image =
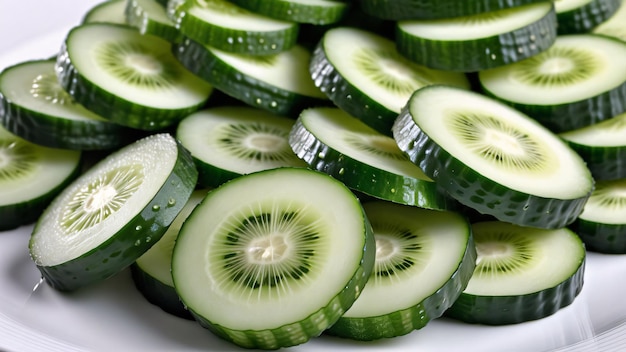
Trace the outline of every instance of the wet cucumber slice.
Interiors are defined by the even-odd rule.
[[[288,143],[288,137],[294,123],[293,119],[273,114],[264,110],[241,106],[225,106],[210,108],[197,112],[183,119],[179,124],[176,131],[176,136],[184,147],[192,154],[199,172],[199,178],[198,183],[206,187],[216,187],[229,180],[242,175],[273,168],[292,166],[297,167],[306,167],[307,165],[295,155]]]
[[[171,52],[171,43],[159,37],[151,35],[142,35],[136,28],[105,23],[92,23],[74,27],[67,35],[57,60],[57,76],[62,87],[79,103],[89,110],[113,122],[136,129],[155,131],[172,125],[188,114],[199,109],[206,102],[212,91],[211,86],[185,69],[175,58]]]
[[[344,18],[350,6],[347,2],[343,1],[323,0],[232,0],[232,2],[243,8],[275,19],[300,23],[306,23],[316,25],[325,25],[337,23]]]
[[[608,19],[592,29],[592,34],[599,34],[614,37],[623,41],[626,41],[626,2],[622,0],[620,5],[616,12]]]
[[[126,25],[126,18],[124,14],[127,0],[104,0],[94,6],[86,12],[81,21],[82,24],[95,22],[112,23]]]
[[[520,227],[512,224],[496,221],[473,223],[472,230],[478,255],[475,270],[466,288],[445,315],[465,322],[492,325],[514,324],[543,318],[572,303],[583,288],[586,254],[584,244],[577,235],[567,228],[553,229],[537,229]]]
[[[447,84],[469,88],[469,81],[463,73],[435,70],[413,63],[398,53],[393,41],[369,31],[348,27],[337,27],[326,31],[313,53],[309,69],[314,82],[336,105],[353,116],[357,117],[379,132],[391,136],[391,128],[402,107],[406,104],[412,92],[421,87],[431,84]]]
[[[105,150],[117,148],[139,138],[138,132],[114,123],[95,114],[74,101],[71,96],[60,87],[56,77],[54,60],[35,60],[23,62],[7,68],[0,73],[0,123],[10,132],[36,144],[53,148],[81,150]]]
[[[361,121],[338,108],[321,107],[306,109],[300,114],[289,136],[289,144],[296,155],[307,163],[309,167],[328,174],[341,181],[353,190],[376,198],[403,204],[432,209],[453,209],[457,203],[445,194],[436,183],[406,157],[398,147],[393,139],[374,130]]]
[[[522,6],[469,16],[435,20],[407,20],[398,22],[396,41],[399,52],[416,63],[435,69],[465,72],[474,72],[511,64],[536,55],[551,47],[557,36],[556,26],[557,20],[555,8],[552,2],[541,2]]]
[[[358,199],[340,182],[325,174],[303,168],[278,168],[241,176],[211,191],[203,201],[194,209],[181,228],[173,253],[172,272],[175,287],[183,302],[201,325],[222,338],[246,348],[275,349],[301,344],[319,335],[339,319],[359,295],[371,273],[375,257],[375,241],[371,226]]]
[[[551,48],[540,54],[518,63],[483,71],[478,74],[478,80],[483,92],[487,95],[501,100],[532,117],[553,131],[559,133],[584,127],[615,116],[626,111],[626,60],[621,59],[626,56],[626,43],[614,38],[590,34],[560,35]]]
[[[64,189],[54,200],[38,220],[31,235],[29,246],[31,257],[47,283],[57,290],[66,291],[75,290],[105,279],[117,273],[131,264],[158,241],[187,201],[196,184],[197,172],[190,154],[169,134],[155,134],[139,140],[109,155],[88,170]]]
[[[171,42],[182,41],[182,35],[168,15],[165,6],[161,4],[156,0],[127,0],[124,12],[126,23],[138,29],[143,34],[149,34],[161,37]]]
[[[326,333],[334,335],[364,341],[400,336],[422,328],[431,321],[440,317],[460,295],[467,285],[475,267],[476,254],[469,223],[461,215],[452,212],[428,210],[379,201],[365,203],[364,208],[373,228],[376,240],[376,262],[368,282],[360,296],[352,306]]]
[[[34,144],[11,133],[0,125],[0,231],[9,230],[35,221],[56,195],[80,173],[81,160],[82,152],[76,151],[50,148]]]
[[[500,220],[526,226],[545,228],[560,228],[574,221],[580,213],[593,188],[594,181],[582,158],[577,154],[561,139],[531,118],[516,110],[498,101],[474,92],[446,86],[427,86],[416,91],[394,125],[394,137],[400,149],[431,178],[461,203],[481,213],[491,215]]]
[[[620,7],[622,0],[559,0],[554,2],[557,14],[557,18],[558,26],[557,30],[560,35],[568,34],[585,33],[592,31],[596,27],[606,21],[614,15]]]

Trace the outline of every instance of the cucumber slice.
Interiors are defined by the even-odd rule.
[[[166,11],[166,7],[156,0],[127,0],[124,12],[127,23],[131,26],[135,27],[143,34],[149,34],[158,36],[163,38],[170,42],[174,42],[182,40],[182,35],[176,27],[174,22],[170,19]]]
[[[461,215],[452,212],[428,210],[379,201],[364,204],[364,208],[373,228],[376,240],[376,260],[374,269],[362,293],[351,307],[326,333],[357,340],[371,340],[401,336],[426,326],[429,322],[442,316],[466,287],[475,268],[476,253],[471,234],[470,225]]]
[[[520,225],[544,228],[560,228],[574,221],[580,213],[593,188],[594,180],[583,160],[561,139],[526,115],[498,101],[474,92],[453,87],[432,85],[416,91],[394,125],[394,137],[400,149],[430,177],[462,204],[499,219]]]
[[[603,23],[616,13],[621,4],[622,0],[559,0],[554,2],[557,15],[558,28],[557,29],[559,34],[574,34],[590,32],[594,28]]]
[[[513,63],[536,55],[551,47],[557,36],[557,18],[553,3],[548,1],[464,17],[432,20],[406,20],[398,22],[396,40],[398,51],[414,62],[436,69],[466,72],[480,71]]]
[[[127,0],[106,0],[98,3],[86,12],[81,21],[82,24],[90,23],[94,22],[99,23],[111,23],[126,25],[126,18],[124,14]]]
[[[391,136],[391,128],[402,107],[405,105],[413,91],[426,85],[437,83],[455,85],[460,87],[469,88],[468,78],[462,73],[434,70],[413,63],[399,54],[396,49],[394,41],[365,30],[347,27],[339,27],[327,30],[313,54],[310,66],[311,75],[315,83],[336,105],[350,114],[360,119],[379,132]]]
[[[340,182],[325,174],[303,168],[279,168],[245,175],[226,183],[214,190],[194,209],[181,228],[173,253],[172,272],[175,287],[183,302],[201,325],[222,338],[246,348],[276,349],[303,343],[325,331],[353,304],[370,275],[375,259],[375,242],[371,226],[358,199]]]
[[[184,36],[204,45],[210,46],[223,51],[234,53],[253,55],[267,55],[276,54],[292,47],[297,43],[299,25],[294,22],[278,20],[251,12],[229,1],[223,0],[173,0],[168,3],[168,16],[175,22],[176,26]]]
[[[513,324],[540,319],[555,313],[560,309],[572,303],[583,288],[586,254],[584,244],[574,232],[565,228],[551,230],[526,228],[507,223],[494,221],[475,223],[471,226],[478,255],[476,267],[467,287],[444,315],[466,322],[493,325]]]
[[[162,309],[163,311],[182,318],[192,320],[193,318],[189,312],[181,302],[179,297],[175,290],[171,272],[171,262],[174,245],[181,227],[183,223],[195,207],[205,197],[209,190],[205,189],[198,189],[193,192],[184,206],[163,235],[155,244],[135,261],[130,267],[131,277],[136,287],[143,296],[151,303]]]
[[[318,25],[325,25],[337,23],[344,18],[349,8],[349,4],[343,1],[323,0],[230,0],[235,4],[250,11],[270,17],[279,20]]]
[[[0,73],[0,123],[10,132],[33,143],[53,148],[83,150],[106,150],[120,147],[138,138],[139,134],[135,131],[109,121],[97,115],[74,102],[71,96],[60,87],[56,77],[54,60],[36,60],[23,62],[7,68]]]
[[[137,129],[154,131],[173,125],[183,117],[200,108],[207,100],[212,90],[211,86],[185,69],[173,56],[170,43],[163,39],[152,35],[142,35],[135,28],[104,23],[92,23],[73,28],[67,35],[57,60],[57,75],[61,85],[76,101],[95,113],[116,123]]]
[[[84,173],[57,196],[38,220],[31,235],[29,246],[31,257],[47,283],[55,289],[63,291],[75,290],[110,277],[131,264],[158,241],[189,198],[196,184],[197,174],[191,155],[169,134],[155,134],[139,140],[111,154]]]
[[[601,253],[614,254],[626,254],[626,220],[623,215],[624,213],[623,208],[626,201],[626,179],[620,179],[598,181],[595,189],[585,206],[584,210],[576,221],[572,224],[571,229],[577,233],[585,244],[588,250]]]
[[[560,35],[552,47],[543,53],[518,63],[479,72],[478,80],[485,94],[497,98],[534,118],[557,133],[584,127],[612,117],[626,111],[626,59],[626,43],[613,38],[590,34]]]
[[[311,56],[311,52],[303,47],[298,45],[277,55],[261,56],[240,55],[229,53],[210,47],[202,45],[190,39],[186,39],[181,43],[176,45],[175,54],[179,61],[193,73],[204,79],[217,89],[253,107],[260,108],[279,115],[296,116],[305,108],[322,104],[329,105],[327,98],[314,84],[307,69]]]
[[[614,117],[594,124],[589,126],[559,134],[585,161],[595,180],[606,180],[626,178],[626,112]]]
[[[626,42],[626,1],[621,1],[620,5],[616,12],[608,19],[592,29],[591,33],[611,36]]]
[[[242,106],[226,106],[211,108],[197,112],[187,117],[180,122],[176,132],[176,136],[184,147],[191,152],[199,172],[198,184],[207,187],[216,187],[229,180],[242,175],[273,168],[292,166],[297,167],[307,167],[306,163],[297,157],[289,146],[288,139],[294,120],[267,112],[263,110]]]
[[[54,197],[70,182],[80,173],[81,160],[82,152],[50,148],[34,144],[15,135],[0,126],[0,231],[4,231],[35,222]]]
[[[350,188],[366,195],[393,202],[433,209],[454,209],[457,203],[445,194],[435,182],[424,174],[422,170],[410,161],[397,146],[393,138],[379,133],[340,109],[327,107],[305,109],[298,118],[289,137],[289,143],[293,151],[313,169],[326,173],[341,181]]]

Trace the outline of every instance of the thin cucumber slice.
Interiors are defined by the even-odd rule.
[[[474,15],[454,18],[433,20],[407,20],[398,22],[396,40],[398,51],[416,63],[436,69],[466,72],[474,72],[510,64],[536,55],[551,47],[557,36],[557,18],[553,2],[541,2],[522,6]]]
[[[187,201],[196,184],[197,173],[190,154],[169,134],[155,134],[139,140],[111,154],[89,169],[59,194],[38,220],[31,235],[29,246],[31,257],[47,283],[54,288],[61,291],[75,290],[105,279],[117,273],[131,264],[158,241]]]
[[[506,1],[496,0],[469,1],[447,0],[423,0],[419,1],[411,0],[360,0],[359,5],[364,11],[372,16],[394,21],[402,20],[423,19],[444,19],[474,15],[501,10],[507,8],[514,8],[533,3],[544,2],[544,0],[510,0]]]
[[[364,208],[373,228],[376,240],[376,260],[374,269],[362,293],[351,307],[326,333],[357,340],[371,340],[401,336],[426,326],[429,322],[442,316],[466,287],[475,268],[476,252],[472,239],[470,225],[462,216],[454,212],[438,211],[415,208],[380,201],[364,203]]]
[[[131,26],[135,27],[143,34],[149,34],[161,37],[171,42],[182,41],[182,35],[168,15],[165,6],[160,3],[156,0],[127,0],[124,12],[127,23]]]
[[[293,151],[313,169],[326,173],[341,181],[355,191],[380,199],[402,204],[434,209],[454,209],[457,203],[445,194],[435,182],[424,174],[422,170],[410,161],[397,146],[393,138],[379,133],[339,108],[319,107],[304,110],[297,119],[289,137],[289,143]]]
[[[184,36],[202,44],[227,52],[251,55],[271,55],[284,51],[296,45],[298,34],[298,24],[294,22],[278,20],[246,10],[232,2],[224,0],[173,0],[168,3],[168,16],[173,20],[177,27]]]
[[[572,224],[571,229],[577,233],[585,244],[587,249],[591,251],[610,254],[626,254],[626,220],[624,217],[624,204],[626,204],[626,178],[621,179],[598,181],[595,189],[585,206],[585,210],[580,215],[578,219]]]
[[[591,33],[611,36],[626,42],[626,1],[622,1],[617,11],[608,19],[592,29]]]
[[[190,39],[186,39],[181,43],[176,45],[175,54],[179,61],[193,73],[204,79],[217,89],[253,107],[260,108],[279,115],[285,115],[294,117],[305,108],[322,104],[329,105],[327,98],[314,84],[308,70],[308,65],[311,58],[311,52],[299,45],[279,54],[267,56],[256,56],[232,54],[210,47],[202,45]]]
[[[36,144],[53,148],[83,150],[107,150],[120,147],[138,138],[139,134],[133,130],[111,122],[77,104],[67,92],[60,87],[56,77],[54,60],[35,60],[23,62],[7,68],[0,73],[0,123],[10,132]]]
[[[97,4],[86,12],[81,21],[83,24],[95,22],[98,23],[112,23],[126,25],[126,18],[124,14],[127,0],[106,0]]]
[[[273,114],[264,110],[243,106],[225,106],[206,109],[190,115],[182,120],[177,127],[176,136],[181,143],[193,156],[199,171],[198,183],[206,187],[216,187],[225,182],[236,177],[258,171],[281,167],[307,167],[305,163],[294,154],[288,142],[289,134],[294,123],[293,119]]]
[[[365,30],[348,27],[338,27],[327,30],[314,52],[310,65],[311,75],[315,83],[336,105],[350,114],[360,119],[379,132],[391,136],[391,126],[414,90],[429,84],[446,84],[469,88],[468,78],[462,73],[434,70],[414,63],[405,58],[397,52],[394,41]]]
[[[174,245],[181,227],[183,223],[195,207],[205,197],[209,190],[205,189],[198,189],[193,192],[184,206],[163,235],[151,248],[142,255],[130,266],[131,276],[134,284],[141,294],[150,302],[166,312],[179,317],[191,320],[194,319],[181,302],[179,297],[175,290],[171,272],[171,262]]]
[[[555,132],[559,133],[584,127],[615,116],[626,111],[626,59],[626,43],[613,38],[590,34],[560,35],[552,47],[543,53],[518,63],[483,71],[478,74],[478,81],[484,93],[500,100],[531,116]]]
[[[595,180],[606,180],[626,178],[626,112],[609,119],[578,129],[559,134],[585,161]]]
[[[431,178],[462,204],[499,219],[520,225],[545,228],[560,228],[574,221],[580,213],[593,188],[594,182],[591,173],[581,158],[561,139],[526,115],[498,101],[474,92],[453,87],[432,85],[416,91],[394,125],[394,137],[400,149]]]
[[[103,23],[92,23],[73,28],[67,35],[57,60],[57,75],[61,85],[76,101],[97,114],[116,123],[137,129],[155,131],[172,125],[188,114],[199,109],[206,102],[212,91],[211,86],[185,69],[175,58],[171,52],[171,43],[157,36],[143,35],[132,27]]]
[[[339,319],[359,295],[370,275],[375,259],[375,241],[371,226],[358,199],[340,182],[325,174],[303,168],[279,168],[245,175],[226,183],[214,190],[194,209],[181,228],[173,253],[172,274],[176,290],[184,303],[200,324],[222,338],[246,348],[276,349],[301,344],[319,335]]]
[[[307,23],[317,25],[325,25],[337,23],[344,18],[350,6],[347,2],[330,0],[230,0],[234,3],[241,7],[266,16],[280,20],[301,23]]]
[[[559,0],[554,2],[557,14],[558,30],[559,35],[568,34],[586,33],[591,31],[596,27],[606,21],[617,12],[623,0]]]
[[[520,227],[509,223],[493,221],[472,224],[472,230],[478,255],[476,267],[467,287],[445,315],[465,322],[492,325],[514,324],[543,318],[556,313],[560,309],[572,303],[583,288],[586,254],[584,244],[576,234],[566,228],[547,230]]]
[[[35,222],[54,197],[80,173],[81,159],[82,153],[78,151],[55,149],[34,144],[15,135],[0,126],[0,232]]]

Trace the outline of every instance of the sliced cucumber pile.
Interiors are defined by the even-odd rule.
[[[166,7],[156,0],[126,0],[126,6],[124,10],[125,21],[126,23],[139,29],[140,33],[145,34],[152,34],[163,38],[171,42],[182,41],[182,35],[168,15]]]

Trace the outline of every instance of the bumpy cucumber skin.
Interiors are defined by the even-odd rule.
[[[214,166],[204,161],[197,158],[198,157],[193,157],[195,165],[198,170],[199,174],[198,179],[198,184],[203,187],[215,188],[228,181],[237,177],[241,176],[241,174],[231,171]]]
[[[406,0],[361,0],[359,4],[362,9],[370,15],[389,20],[422,19],[431,19],[448,18],[473,15],[496,10],[520,6],[533,3],[541,2],[541,0],[491,0],[469,1],[447,0],[430,0],[426,1]]]
[[[339,180],[352,189],[366,195],[400,204],[411,205],[431,209],[451,210],[457,207],[456,201],[446,195],[436,182],[424,180],[397,174],[365,164],[338,151],[325,144],[317,138],[303,126],[302,122],[297,119],[288,140],[293,152],[313,169],[330,175]]]
[[[394,137],[400,148],[408,156],[410,160],[421,168],[426,175],[442,185],[451,197],[483,214],[491,215],[499,220],[523,226],[551,229],[562,228],[572,223],[582,213],[585,203],[591,194],[591,190],[585,195],[577,198],[567,199],[545,198],[529,194],[512,189],[485,178],[478,172],[468,167],[444,150],[415,124],[406,106],[394,124]]]
[[[595,180],[612,180],[626,178],[626,146],[604,147],[583,145],[566,140],[565,142],[584,159]]]
[[[581,33],[587,33],[593,30],[594,28],[603,23],[616,13],[621,4],[621,0],[594,0],[581,7],[568,11],[557,13],[558,28],[557,30],[559,35]]]
[[[193,316],[189,312],[182,303],[174,287],[166,285],[143,270],[137,263],[133,263],[130,267],[131,277],[136,288],[144,297],[147,301],[168,313],[181,318],[189,320],[193,320]]]
[[[475,269],[477,254],[473,239],[470,233],[466,250],[457,269],[450,279],[434,293],[415,306],[386,315],[373,317],[357,318],[341,317],[326,333],[331,335],[363,341],[368,341],[405,335],[426,326],[429,322],[442,316],[457,299],[466,287]]]
[[[570,227],[571,230],[577,233],[589,251],[607,254],[626,254],[626,224],[604,224],[578,218]]]
[[[169,23],[165,23],[151,19],[151,14],[146,11],[136,0],[128,0],[124,13],[127,24],[138,29],[143,34],[149,34],[161,37],[171,42],[181,41],[182,37],[180,31],[176,28],[173,22]],[[152,1],[158,2],[157,0]]]
[[[328,101],[317,97],[307,96],[279,88],[273,85],[241,73],[236,68],[231,66],[213,54],[209,48],[188,38],[174,46],[174,53],[178,60],[190,71],[211,84],[216,89],[251,106],[266,110],[279,115],[295,117],[306,107],[321,105],[329,105]]]
[[[548,49],[555,42],[557,34],[556,26],[557,20],[556,13],[553,6],[552,11],[548,12],[545,16],[536,22],[510,32],[484,38],[462,41],[452,41],[432,40],[414,36],[402,30],[400,21],[396,28],[396,41],[398,51],[411,60],[417,63],[431,68],[459,72],[476,72],[517,62],[538,54]]]
[[[109,278],[129,266],[161,238],[187,201],[195,187],[197,182],[197,171],[189,152],[177,142],[178,154],[176,163],[171,173],[162,187],[144,209],[140,212],[116,233],[98,247],[74,259],[64,263],[52,266],[36,265],[46,282],[55,289],[61,291],[73,291]],[[42,223],[36,223],[33,233],[38,231]]]
[[[230,0],[234,3],[253,12],[261,14],[273,18],[286,21],[291,21],[299,23],[307,23],[317,25],[325,25],[339,22],[345,15],[349,6],[348,4],[337,0],[335,6],[318,6],[282,0]]]

